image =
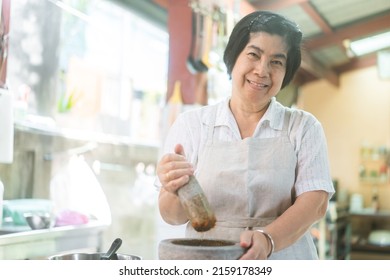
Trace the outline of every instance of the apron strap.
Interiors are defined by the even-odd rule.
[[[207,136],[206,145],[208,146],[212,144],[213,142],[213,138],[215,125],[218,108],[215,108],[217,109],[211,111],[210,114],[210,119],[209,126],[207,130]]]
[[[252,218],[248,217],[250,218],[245,218],[233,220],[217,220],[216,225],[216,227],[238,228],[243,228],[243,229],[247,228],[251,229],[256,228],[261,228],[266,226],[275,220],[278,217],[272,217],[264,218],[258,217],[260,218]]]
[[[290,124],[291,112],[288,108],[287,110],[284,110],[284,116],[283,131],[284,131],[288,132],[289,124]]]

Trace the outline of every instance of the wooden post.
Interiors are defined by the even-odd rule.
[[[10,14],[10,0],[2,0],[1,2],[0,0],[1,5],[0,6],[0,45],[1,43],[0,50],[0,87],[6,87],[6,81],[7,63],[8,41],[9,32]]]
[[[196,101],[195,89],[196,85],[196,76],[189,72],[186,63],[188,57],[190,53],[192,22],[192,11],[188,1],[180,0],[169,0],[167,9],[168,11],[168,21],[169,43],[169,57],[168,76],[167,95],[166,100],[168,101],[172,95],[175,83],[179,81],[181,85],[182,102],[185,104],[194,104]]]

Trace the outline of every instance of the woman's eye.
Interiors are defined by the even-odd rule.
[[[271,63],[275,65],[282,66],[284,65],[282,61],[277,60],[273,60]]]
[[[259,56],[255,53],[253,52],[251,52],[249,53],[248,54],[249,57],[257,58]]]

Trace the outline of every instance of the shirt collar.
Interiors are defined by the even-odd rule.
[[[270,127],[276,130],[281,130],[283,127],[284,111],[284,107],[277,101],[275,97],[272,97],[271,100],[270,105],[262,118],[259,123],[260,126],[264,122],[268,123]],[[229,104],[230,98],[228,98],[223,101],[217,105],[217,111],[215,123],[215,126],[229,126],[229,119],[235,118],[234,117],[230,109]],[[205,125],[211,122],[209,113],[204,120]]]
[[[271,129],[280,130],[283,128],[284,112],[284,106],[277,101],[275,97],[273,97],[272,96],[270,105],[266,112],[260,121],[260,124],[264,122],[268,122]]]
[[[229,119],[234,118],[234,117],[230,109],[229,102],[230,102],[230,98],[227,98],[218,106],[216,119],[215,124],[215,126],[222,126],[224,125],[229,126]]]

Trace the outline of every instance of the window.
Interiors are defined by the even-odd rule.
[[[11,2],[10,40],[7,79],[8,86],[16,97],[16,121],[46,120],[56,127],[79,129],[129,137],[140,140],[159,140],[158,130],[160,106],[166,94],[168,63],[168,35],[167,31],[132,12],[109,1],[77,0],[32,0],[26,1],[21,0]]]

